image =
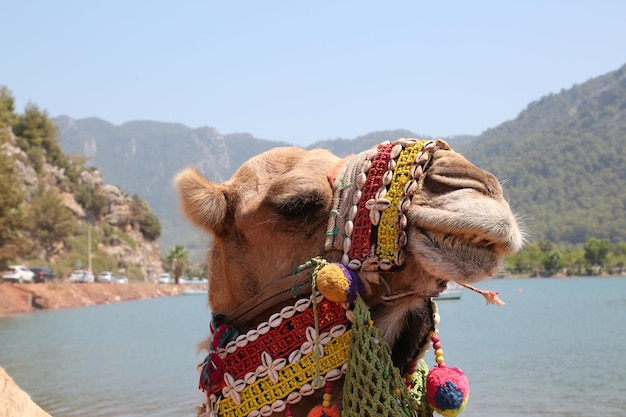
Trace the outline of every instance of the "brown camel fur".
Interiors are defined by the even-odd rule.
[[[193,167],[183,170],[176,179],[184,213],[193,223],[211,235],[213,240],[208,254],[209,276],[209,305],[213,313],[229,314],[283,277],[289,276],[296,266],[318,255],[333,263],[342,261],[341,233],[338,246],[325,244],[328,234],[328,223],[334,200],[333,174],[345,164],[340,158],[324,150],[307,151],[293,147],[273,149],[250,159],[227,181],[220,185],[212,183]],[[405,359],[423,348],[430,324],[423,314],[431,299],[427,296],[402,297],[393,302],[384,302],[384,293],[419,294],[438,294],[449,280],[471,283],[493,276],[499,271],[504,256],[514,253],[523,246],[523,235],[503,195],[501,185],[493,175],[476,167],[442,141],[432,142],[415,177],[414,194],[405,202],[406,232],[405,256],[400,267],[377,271],[389,288],[372,278],[364,298],[383,337],[401,357],[394,357],[394,365],[402,367]],[[300,417],[322,400],[317,394],[295,405],[292,412]],[[277,309],[267,307],[247,324],[256,324],[267,319]],[[335,384],[333,399],[341,398],[341,387]],[[345,209],[338,215],[347,216]],[[421,317],[417,322],[409,317]]]
[[[51,417],[33,402],[29,395],[20,389],[14,381],[6,372],[3,368],[0,367],[0,417]]]

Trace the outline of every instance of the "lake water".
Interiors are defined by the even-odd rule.
[[[466,291],[461,300],[438,301],[442,322],[439,327],[446,363],[462,368],[470,380],[471,396],[463,417],[516,417],[520,416],[613,417],[626,416],[626,277],[616,278],[586,278],[495,280],[478,284],[482,288],[496,290],[507,304],[503,307],[486,306],[482,296]],[[204,296],[181,296],[32,314],[0,319],[0,365],[45,409],[56,417],[83,416],[99,417],[120,416],[195,416],[195,406],[200,402],[195,365],[203,357],[195,352],[195,344],[208,335],[209,313]],[[430,351],[425,358],[432,367],[433,355]]]

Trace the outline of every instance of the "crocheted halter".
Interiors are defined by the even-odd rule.
[[[432,409],[426,398],[425,378],[428,369],[421,358],[430,346],[425,346],[406,375],[401,376],[392,363],[387,343],[383,341],[362,299],[355,293],[351,304],[331,302],[314,289],[320,270],[332,264],[316,257],[300,268],[315,268],[312,277],[314,295],[296,301],[246,333],[239,336],[233,327],[220,321],[224,316],[217,315],[212,323],[211,353],[198,367],[201,374],[200,387],[205,393],[204,405],[197,414],[202,417],[258,417],[283,412],[288,416],[293,415],[290,407],[323,388],[325,393],[322,405],[314,408],[308,415],[315,417],[359,417],[367,415],[394,417],[427,417],[432,415]],[[343,406],[341,411],[331,403],[332,382],[345,376]]]
[[[411,198],[417,190],[419,178],[427,170],[434,152],[441,149],[451,151],[449,145],[441,139],[431,141],[412,139],[400,139],[393,142],[385,142],[348,160],[337,174],[329,176],[334,192],[333,206],[327,228],[325,246],[326,251],[339,250],[343,252],[342,262],[352,270],[359,271],[365,285],[379,282],[379,269],[384,271],[403,265],[406,254],[404,248],[407,242],[406,228],[407,224],[406,212],[410,206]]]

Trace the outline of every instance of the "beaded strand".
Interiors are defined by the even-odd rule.
[[[418,154],[423,148],[423,142],[421,141],[413,145],[405,148],[401,150],[394,168],[392,180],[386,195],[386,199],[390,201],[390,207],[382,213],[378,229],[377,243],[378,243],[376,254],[381,257],[381,268],[388,269],[391,267],[391,262],[395,261],[395,265],[401,265],[400,260],[396,258],[397,234],[397,229],[396,220],[400,211],[400,201],[404,195],[405,185],[411,178],[411,169],[417,158]]]
[[[388,143],[379,146],[378,151],[372,161],[358,206],[357,215],[354,222],[354,230],[352,234],[352,247],[350,253],[351,260],[364,261],[370,253],[372,226],[374,225],[370,215],[370,210],[376,203],[375,195],[383,184],[383,176],[386,171],[389,162],[392,143]]]
[[[370,281],[378,282],[377,270],[388,270],[394,265],[402,265],[406,256],[405,249],[408,239],[405,229],[408,222],[406,215],[411,203],[411,198],[418,189],[418,182],[433,152],[438,149],[451,150],[443,140],[432,141],[402,138],[392,142],[387,141],[350,159],[331,181],[333,185],[333,207],[330,212],[325,245],[326,250],[339,250],[343,252],[341,262],[353,270],[359,271],[367,287]]]

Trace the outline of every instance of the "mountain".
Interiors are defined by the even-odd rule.
[[[513,207],[520,214],[532,239],[575,244],[584,242],[587,237],[607,238],[626,241],[626,208],[624,184],[626,180],[626,68],[618,70],[532,102],[513,120],[507,121],[476,136],[457,136],[445,139],[457,150],[474,162],[506,182],[505,189]],[[247,159],[270,148],[290,144],[256,138],[248,133],[222,135],[214,128],[207,127],[192,129],[183,125],[148,121],[135,121],[116,126],[99,119],[74,120],[68,117],[54,119],[60,128],[60,143],[66,152],[88,156],[90,164],[100,169],[106,181],[117,184],[147,200],[162,222],[163,234],[159,242],[166,248],[178,243],[187,246],[191,252],[204,250],[205,236],[194,230],[180,215],[177,196],[171,184],[172,177],[185,166],[196,165],[210,180],[223,182]],[[377,132],[351,139],[340,138],[316,142],[307,148],[325,148],[341,156],[360,151],[380,142],[401,137],[429,137],[404,130]]]
[[[554,94],[547,95],[531,103],[514,119],[486,131],[468,144],[461,145],[456,148],[478,165],[492,172],[501,180],[506,181],[505,188],[512,206],[523,216],[532,238],[559,243],[582,244],[588,237],[607,238],[615,242],[626,240],[626,65],[617,70]]]
[[[339,156],[343,157],[356,152],[367,149],[386,140],[392,140],[400,138],[414,138],[431,139],[435,138],[427,135],[419,134],[403,129],[373,132],[353,139],[344,139],[340,138],[329,140],[319,141],[308,147],[308,149],[320,148],[328,150]],[[468,135],[449,137],[445,138],[452,147],[455,147],[472,142],[477,137]]]
[[[128,192],[148,201],[152,210],[161,219],[162,235],[159,241],[164,250],[178,244],[186,246],[191,254],[204,250],[206,237],[190,225],[182,216],[178,206],[178,197],[172,183],[173,177],[186,166],[195,166],[208,178],[216,182],[223,182],[248,158],[276,146],[284,146],[288,144],[257,139],[248,134],[237,134],[222,136],[216,129],[208,127],[192,129],[180,124],[149,121],[134,121],[118,126],[97,118],[75,120],[65,115],[54,119],[60,131],[60,143],[64,151],[70,154],[88,157],[87,166],[99,167],[105,180],[109,183],[123,185]]]

